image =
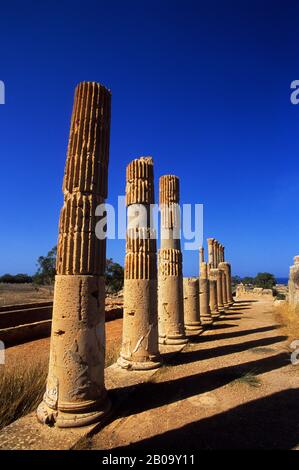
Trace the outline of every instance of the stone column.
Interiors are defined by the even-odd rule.
[[[214,240],[213,238],[209,238],[207,239],[208,249],[208,262],[209,268],[213,268],[215,263],[214,256]]]
[[[60,427],[83,426],[98,421],[106,414],[110,407],[104,384],[105,338],[105,280],[106,240],[97,238],[95,234],[96,219],[95,214],[96,207],[105,201],[107,190],[110,130],[110,111],[111,95],[109,90],[96,82],[83,82],[76,87],[63,187],[64,201],[60,216],[53,312],[50,352],[49,370],[45,395],[37,411],[38,419],[43,423]]]
[[[199,300],[199,279],[195,277],[183,278],[184,294],[184,317],[185,327],[187,331],[190,330],[190,331],[199,332],[203,329],[200,321]]]
[[[218,267],[216,270],[217,272],[215,273],[216,277],[217,296],[217,301],[219,313],[220,312],[224,311],[223,297],[222,282],[222,272]]]
[[[217,268],[217,251],[216,247],[217,245],[217,240],[213,239],[212,249],[213,251],[213,268]]]
[[[202,247],[200,247],[199,252],[199,259],[200,263],[204,262],[204,248]]]
[[[227,292],[227,267],[225,263],[224,262],[220,262],[218,266],[218,268],[221,272],[221,278],[222,294],[223,306],[226,308],[230,307],[229,306]]]
[[[151,221],[151,204],[154,204],[154,187],[153,162],[151,157],[142,157],[132,161],[127,167],[126,178],[126,204],[128,208],[128,224],[126,244],[124,291],[124,306],[122,346],[118,363],[123,369],[144,370],[156,368],[161,365],[158,347],[157,289],[157,256],[155,231],[150,227]]]
[[[179,231],[180,226],[179,207],[179,178],[173,175],[165,175],[160,178],[159,184],[161,221],[161,241],[158,260],[158,306],[159,328],[159,340],[160,344],[183,344],[187,342],[185,335],[184,322],[183,299],[182,256],[180,244]]]
[[[213,322],[209,305],[209,286],[208,271],[208,267],[206,262],[200,264],[200,278],[199,282],[200,296],[200,319],[202,324],[209,324]]]
[[[289,280],[288,287],[289,285],[289,293],[288,298],[290,305],[294,307],[298,307],[299,305],[299,256],[295,256],[294,259],[294,265],[290,267]]]
[[[224,268],[225,274],[226,284],[226,288],[227,302],[229,307],[233,305],[234,303],[232,293],[231,274],[231,267],[229,263],[224,261],[223,264],[222,262]]]
[[[215,268],[217,268],[219,263],[219,243],[216,239],[214,242],[215,256]]]
[[[209,292],[210,294],[209,303],[211,314],[211,316],[216,318],[219,317],[218,301],[217,296],[217,272],[218,270],[214,268],[210,268],[209,273]]]

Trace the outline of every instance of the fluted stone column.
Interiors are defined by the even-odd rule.
[[[161,223],[161,239],[158,260],[158,305],[159,327],[159,342],[162,344],[183,344],[187,342],[185,335],[184,318],[182,264],[182,256],[180,244],[179,233],[180,220],[179,213],[179,178],[173,175],[165,175],[160,178],[159,184]]]
[[[295,256],[294,259],[294,265],[290,267],[289,280],[288,286],[289,288],[289,293],[288,297],[289,303],[292,307],[298,307],[299,305],[299,256]]]
[[[106,414],[110,407],[104,384],[105,338],[105,281],[106,239],[99,240],[95,234],[96,217],[95,210],[98,204],[103,203],[107,195],[108,165],[109,158],[110,110],[111,96],[110,91],[98,83],[84,82],[77,86],[75,94],[63,187],[64,201],[60,216],[53,312],[50,352],[49,370],[45,395],[37,411],[38,419],[44,423],[61,427],[83,426],[99,420]]]
[[[153,162],[151,157],[142,157],[132,161],[127,167],[126,178],[126,202],[128,209],[128,225],[126,243],[124,292],[124,308],[122,345],[118,364],[124,369],[143,370],[156,368],[161,365],[158,347],[157,287],[157,257],[155,232],[150,226],[150,221],[151,204],[154,204],[154,187]],[[142,216],[136,218],[136,210]],[[145,211],[143,217],[141,211]]]
[[[200,296],[200,319],[202,324],[209,324],[213,322],[209,305],[209,289],[208,268],[207,264],[208,263],[204,262],[200,264],[200,278],[199,282]]]
[[[227,279],[227,266],[224,262],[220,262],[218,266],[218,268],[221,272],[221,276],[222,294],[222,298],[224,307],[227,308],[229,307],[227,287],[228,280]]]
[[[214,252],[214,238],[209,238],[207,239],[208,249],[208,262],[209,268],[213,268],[215,267]]]
[[[200,263],[204,262],[204,248],[202,247],[200,247],[199,252],[199,259]]]
[[[220,315],[218,307],[217,290],[217,272],[218,270],[214,268],[210,268],[209,273],[209,291],[210,295],[209,300],[209,304],[212,318],[216,318],[220,316]]]
[[[194,277],[188,277],[183,279],[184,295],[184,321],[186,330],[197,332],[202,331],[202,327],[200,319],[199,302],[199,282],[198,278]]]
[[[218,243],[216,239],[214,239],[213,246],[213,253],[214,267],[217,268],[218,264],[218,247],[217,245]]]

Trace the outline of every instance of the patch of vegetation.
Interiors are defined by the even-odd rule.
[[[0,429],[36,409],[42,398],[45,391],[47,372],[47,364],[43,363],[38,363],[27,368],[15,366],[6,370],[4,365],[4,369],[0,375]]]
[[[107,292],[113,293],[117,292],[122,289],[124,281],[124,270],[122,266],[115,262],[114,262],[111,258],[106,260],[105,283]]]
[[[36,273],[33,277],[33,282],[37,285],[50,285],[54,283],[56,271],[56,266],[57,246],[54,246],[47,254],[46,256],[40,256],[37,261],[38,269]]]
[[[261,386],[261,379],[256,376],[256,371],[253,370],[248,372],[242,374],[242,375],[231,382],[231,385],[238,383],[246,384],[247,385],[251,387],[257,387]]]
[[[20,273],[16,275],[12,275],[7,273],[7,274],[0,276],[0,283],[19,284],[28,283],[32,283],[33,279],[32,276],[30,276],[26,274],[22,274]]]
[[[297,307],[297,309],[291,306],[286,302],[278,306],[274,311],[275,320],[281,325],[283,329],[283,333],[287,335],[291,340],[298,339],[299,335],[299,312]]]

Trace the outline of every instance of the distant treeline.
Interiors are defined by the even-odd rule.
[[[0,283],[11,283],[15,284],[20,283],[32,283],[33,281],[33,276],[30,276],[26,274],[18,273],[20,274],[13,275],[9,274],[5,274],[1,276],[0,277]]]
[[[255,277],[251,277],[247,276],[242,278],[238,276],[233,276],[232,279],[233,286],[237,284],[242,283],[246,285],[250,285],[255,287],[266,288],[273,288],[276,284],[276,280],[274,275],[270,273],[266,272],[262,272],[264,273],[258,273]]]
[[[56,273],[55,264],[56,266],[57,247],[55,246],[48,252],[46,256],[40,256],[37,261],[37,272],[32,276],[25,274],[19,274],[15,275],[7,274],[0,276],[0,283],[10,283],[14,284],[19,283],[33,283],[36,285],[53,285]],[[122,289],[124,280],[124,271],[123,267],[111,259],[106,259],[106,266],[105,276],[106,290],[109,292],[117,292]]]

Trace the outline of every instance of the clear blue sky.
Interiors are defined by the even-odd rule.
[[[118,194],[124,194],[125,168],[130,160],[141,155],[153,155],[157,189],[159,176],[168,173],[177,174],[181,179],[182,202],[204,203],[204,237],[213,236],[226,245],[226,255],[232,264],[234,274],[252,275],[259,271],[269,271],[279,276],[286,276],[294,255],[299,254],[299,156],[299,107],[290,103],[290,82],[299,78],[298,34],[299,30],[299,2],[290,0],[194,1],[187,0],[69,1],[21,1],[11,0],[0,5],[0,79],[6,84],[6,104],[0,106],[0,152],[1,158],[0,191],[1,200],[0,273],[35,272],[35,259],[56,244],[59,213],[63,200],[61,190],[74,88],[79,81],[98,81],[112,89],[113,98],[108,202],[115,203]],[[184,252],[184,275],[197,275],[197,253]],[[108,242],[108,254],[123,265],[125,242]]]

